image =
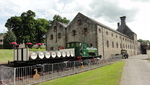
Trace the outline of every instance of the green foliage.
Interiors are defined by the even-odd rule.
[[[39,84],[40,85],[119,85],[122,73],[122,70],[125,63],[124,61],[120,61],[120,62],[115,63],[111,65],[105,66],[100,68],[85,72],[70,76],[57,79],[52,80]]]
[[[22,42],[24,40],[25,43],[32,42],[32,44],[35,40],[35,38],[36,30],[35,32],[36,28],[35,26],[36,20],[33,18],[37,15],[34,14],[36,13],[30,10],[26,11],[28,12],[24,12],[21,14],[22,24],[22,35],[23,33]]]
[[[8,19],[5,25],[7,28],[12,29],[12,30],[17,37],[17,43],[22,43],[24,41],[26,43],[30,42],[35,43],[41,43],[45,40],[43,40],[44,38],[43,36],[45,35],[49,27],[49,22],[45,19],[37,19],[37,20],[33,18],[36,16],[35,12],[34,12],[30,10],[26,11],[28,12],[24,12],[20,15],[22,16],[15,16]]]
[[[150,46],[150,41],[149,40],[145,40],[139,39],[138,42],[143,43],[149,44]]]
[[[69,20],[65,17],[62,18],[60,15],[54,15],[53,20],[49,22],[52,24],[55,20],[56,21],[61,22],[67,24],[71,21]]]
[[[49,22],[48,20],[39,18],[40,19],[35,19],[36,13],[31,10],[26,11],[28,12],[24,12],[20,15],[22,16],[14,16],[8,19],[6,23],[5,22],[5,27],[7,27],[9,31],[11,29],[17,37],[16,41],[18,42],[16,43],[20,43],[19,44],[23,42],[28,43],[28,42],[35,43],[43,43],[45,40],[45,38],[47,31],[52,23],[52,22],[56,20],[57,21],[68,24],[69,22],[69,20],[64,17],[62,18],[61,16],[57,15],[56,14],[53,18],[53,21],[50,20]]]
[[[3,43],[3,48],[8,49],[12,49],[13,47],[14,46],[9,43],[14,42],[16,41],[16,37],[12,31],[13,30],[7,30],[9,31],[5,34],[3,42],[4,44]]]
[[[20,17],[16,16],[9,18],[6,23],[5,26],[6,28],[7,26],[8,30],[12,30],[16,36],[20,36],[16,38],[18,39],[16,40],[21,41],[21,39],[20,39],[22,36],[22,31],[21,26],[22,28],[21,22],[22,24],[22,19]]]
[[[47,31],[49,28],[49,22],[45,19],[40,18],[36,20],[36,26],[35,24],[36,28],[36,32],[35,37],[36,42],[40,43],[43,42],[44,42],[45,38],[44,36],[46,35]]]
[[[139,39],[138,42],[143,42],[145,40]]]
[[[4,33],[0,33],[0,37],[2,35],[4,35]]]

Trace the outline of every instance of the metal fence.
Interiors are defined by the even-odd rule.
[[[101,59],[95,59],[80,61],[64,61],[59,63],[47,64],[40,64],[32,66],[22,67],[14,67],[16,68],[4,66],[0,66],[0,84],[5,85],[5,84],[10,85],[30,85],[40,83],[49,80],[62,77],[71,75],[86,71],[101,67],[109,64],[113,63],[122,59],[122,56],[114,56],[107,60]]]

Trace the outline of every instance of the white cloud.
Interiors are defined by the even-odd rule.
[[[117,22],[121,22],[120,21],[119,17],[123,15],[127,16],[126,21],[127,21],[127,25],[138,35],[138,38],[146,39],[150,39],[148,36],[149,34],[149,30],[150,26],[147,24],[149,24],[150,16],[150,12],[148,12],[148,8],[150,8],[150,1],[148,0],[71,0],[46,0],[0,0],[0,32],[3,32],[3,29],[7,29],[4,26],[8,18],[9,18],[12,16],[20,16],[21,14],[22,13],[27,11],[30,10],[34,11],[36,14],[36,18],[45,18],[48,20],[52,20],[54,14],[58,14],[63,17],[66,17],[71,20],[75,17],[78,12],[80,12],[91,18],[92,18],[114,29],[117,29]]]

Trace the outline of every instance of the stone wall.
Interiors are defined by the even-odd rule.
[[[53,50],[58,50],[58,47],[61,46],[65,47],[65,43],[70,42],[85,42],[90,46],[94,47],[98,49],[98,54],[104,56],[102,57],[107,59],[111,57],[113,55],[122,53],[121,52],[121,50],[127,50],[129,56],[136,55],[138,52],[139,46],[137,40],[137,36],[136,34],[132,32],[134,34],[130,34],[130,36],[128,36],[110,28],[94,20],[87,17],[80,13],[79,12],[76,16],[68,26],[64,27],[62,25],[57,22],[53,23],[53,25],[51,29],[49,30],[47,38],[47,50],[52,50],[49,48],[53,47]],[[58,39],[58,33],[61,33],[61,38]],[[53,39],[51,41],[50,36],[53,35]],[[57,31],[54,31],[55,25],[57,29]]]

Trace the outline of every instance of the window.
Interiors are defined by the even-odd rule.
[[[118,43],[116,43],[116,47],[118,48]]]
[[[54,33],[55,32],[57,31],[57,27],[55,25],[53,29],[54,29]]]
[[[106,42],[107,46],[108,48],[109,46],[109,41]]]
[[[53,50],[53,47],[51,47],[50,50]]]
[[[58,37],[60,40],[61,36],[61,33],[58,33]]]
[[[101,33],[101,29],[99,29],[99,33]]]
[[[114,42],[112,42],[112,46],[114,49]]]
[[[87,28],[86,29],[85,27],[83,32],[85,32],[82,34],[87,34],[88,33]]]
[[[50,38],[50,40],[53,40],[53,35],[51,35]]]
[[[122,48],[122,44],[120,44],[120,48]]]
[[[75,36],[76,34],[76,30],[72,30],[72,36]]]
[[[116,37],[117,38],[118,38],[117,34]]]
[[[113,38],[113,33],[111,35]]]
[[[77,21],[78,26],[81,25],[81,20],[79,18],[78,23]]]
[[[108,32],[106,30],[106,35],[108,35]]]
[[[92,43],[90,43],[90,47],[94,46],[92,44]]]

